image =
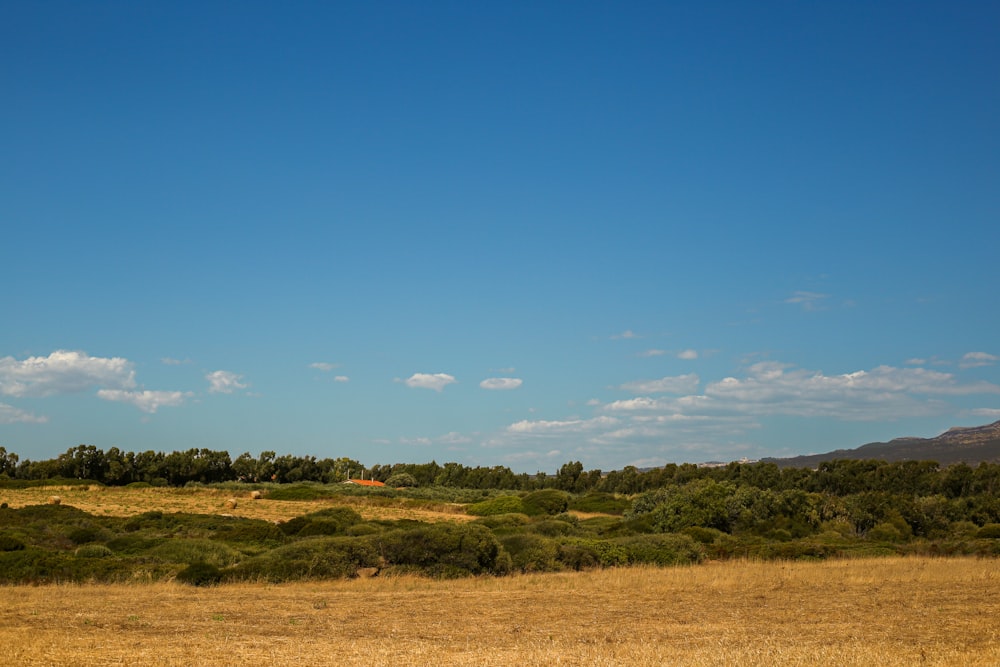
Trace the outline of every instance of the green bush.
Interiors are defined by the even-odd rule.
[[[393,488],[406,488],[417,487],[418,483],[415,477],[411,474],[403,472],[392,474],[385,482],[385,486]]]
[[[516,496],[500,496],[470,505],[466,509],[466,513],[476,516],[492,516],[508,514],[526,514],[525,509],[520,498]]]
[[[97,527],[89,525],[75,528],[69,532],[67,536],[69,540],[75,544],[80,545],[92,542],[102,541],[104,536],[104,531]]]
[[[525,513],[531,516],[546,515],[553,516],[566,512],[571,497],[569,493],[555,489],[544,489],[527,494],[521,500]]]
[[[353,577],[361,567],[378,567],[381,562],[370,538],[330,537],[309,537],[275,549],[255,557],[244,560],[224,573],[227,580],[261,580],[275,583],[305,579],[321,579]]]
[[[26,547],[25,543],[21,540],[13,536],[6,534],[0,534],[0,552],[6,552],[24,550]]]
[[[608,493],[592,492],[570,500],[568,508],[571,510],[586,513],[597,513],[617,515],[622,515],[631,505],[631,500]]]
[[[87,544],[76,548],[75,555],[80,558],[105,558],[114,556],[114,552],[109,548],[102,544]]]
[[[700,562],[704,554],[703,547],[689,535],[669,533],[665,534],[645,535],[620,538],[615,540],[616,544],[623,548],[627,555],[628,563],[633,564],[648,564],[664,566],[695,563]]]
[[[153,537],[129,534],[131,535],[123,535],[112,539],[107,542],[106,546],[119,555],[127,556],[131,556],[143,554],[153,549],[171,538]]]
[[[578,525],[581,530],[592,534],[600,536],[613,531],[621,527],[622,521],[620,518],[607,516],[598,516],[580,520]]]
[[[236,544],[262,548],[273,548],[285,542],[285,533],[277,526],[269,521],[249,519],[239,519],[234,523],[220,525],[211,539],[213,539]]]
[[[503,548],[509,553],[512,565],[515,570],[523,572],[549,572],[561,569],[557,558],[559,551],[559,543],[554,540],[532,533],[519,533],[500,537]]]
[[[189,565],[177,573],[176,578],[179,582],[195,586],[211,586],[220,583],[223,577],[223,572],[214,564],[203,562],[196,562]]]
[[[596,568],[599,564],[598,554],[592,546],[586,543],[581,543],[574,542],[561,544],[558,546],[557,560],[567,568],[578,571],[587,569]]]
[[[494,534],[486,527],[475,523],[463,524],[440,523],[420,526],[412,529],[392,531],[373,537],[381,555],[388,564],[418,566],[427,574],[440,577],[462,575],[505,574],[509,564],[502,555],[503,549]]]
[[[474,523],[485,526],[492,530],[496,535],[520,530],[524,526],[528,525],[531,521],[530,517],[522,513],[514,513],[510,514],[502,514],[486,516],[476,520]]]
[[[541,520],[529,526],[529,530],[548,537],[557,537],[570,535],[577,532],[575,528],[571,523],[554,519]]]
[[[243,558],[242,554],[231,547],[222,542],[204,539],[175,539],[166,539],[155,547],[147,551],[147,556],[171,563],[185,564],[208,563],[220,568],[233,565]]]
[[[341,506],[329,508],[297,517],[283,523],[279,527],[284,534],[304,537],[314,535],[333,535],[342,534],[349,528],[363,521],[362,517],[351,508]]]
[[[559,560],[576,569],[581,569],[576,562],[564,560],[567,554],[576,555],[580,553],[585,553],[593,560],[595,565],[606,567],[620,566],[628,564],[629,559],[627,550],[619,544],[608,540],[588,539],[571,539],[561,544]]]
[[[727,534],[717,529],[696,526],[691,526],[682,530],[681,533],[687,535],[702,544],[712,544]]]
[[[1000,524],[992,523],[991,524],[987,524],[978,530],[977,537],[983,539],[1000,539]]]

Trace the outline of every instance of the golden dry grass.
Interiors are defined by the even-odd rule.
[[[222,514],[273,521],[286,520],[335,505],[347,505],[359,512],[366,520],[395,519],[410,519],[428,522],[443,521],[463,521],[476,518],[465,514],[463,505],[440,503],[428,503],[428,507],[415,507],[401,501],[361,496],[341,496],[331,499],[292,501],[252,500],[250,491],[234,492],[230,490],[210,488],[151,488],[102,487],[104,486],[82,486],[40,487],[21,489],[0,489],[0,500],[15,508],[27,505],[45,504],[51,495],[59,495],[62,505],[68,505],[96,515],[109,516],[130,516],[153,510],[205,514]],[[226,507],[229,499],[237,500],[237,508]]]
[[[440,581],[406,578],[383,578],[274,586],[246,584],[198,590],[177,584],[14,587],[0,589],[0,664],[35,665],[547,665],[1000,665],[1000,562],[991,560],[909,558],[808,563],[727,563],[668,569],[620,569],[591,572]]]

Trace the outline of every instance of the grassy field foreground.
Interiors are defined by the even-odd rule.
[[[299,665],[303,664],[448,665],[816,665],[1000,665],[1000,562],[994,560],[896,558],[805,563],[732,562],[662,569],[637,568],[495,578],[473,578],[445,581],[400,577],[272,586],[243,584],[201,589],[176,584],[7,587],[0,589],[0,664],[21,665]]]

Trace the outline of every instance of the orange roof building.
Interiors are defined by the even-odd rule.
[[[373,480],[355,479],[348,479],[343,483],[350,484],[355,484],[364,486],[377,487],[383,487],[386,485],[382,482]]]

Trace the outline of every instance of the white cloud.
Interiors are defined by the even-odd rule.
[[[927,364],[927,360],[923,358],[911,358],[903,362],[907,365],[923,366]]]
[[[350,381],[350,377],[342,375],[338,375],[333,378],[335,382],[342,383],[346,383]]]
[[[986,366],[993,365],[1000,360],[998,356],[983,352],[969,352],[963,356],[959,363],[959,367],[963,369]]]
[[[243,376],[229,371],[222,370],[218,370],[206,374],[205,378],[209,383],[209,393],[223,393],[228,394],[240,389],[246,389],[249,385],[243,381]]]
[[[147,413],[155,413],[159,407],[175,407],[180,405],[188,398],[193,397],[193,392],[167,391],[151,391],[147,390],[137,391],[103,389],[98,391],[97,396],[105,400],[128,403]]]
[[[0,424],[29,423],[46,423],[49,418],[42,416],[38,416],[7,404],[0,403]]]
[[[626,339],[636,339],[641,337],[631,330],[626,330],[621,333],[612,335],[610,338],[613,340]]]
[[[638,353],[638,356],[646,358],[661,356],[665,355],[667,352],[661,349],[651,349]]]
[[[637,394],[657,394],[661,393],[682,394],[691,393],[697,390],[700,380],[696,374],[686,374],[678,376],[669,376],[656,380],[643,380],[626,383],[620,386],[620,389]]]
[[[828,376],[821,372],[796,369],[774,362],[761,362],[750,367],[748,377],[741,379],[730,377],[708,385],[704,393],[722,408],[757,414],[821,416],[850,420],[892,419],[907,416],[922,416],[941,412],[946,406],[938,400],[925,397],[1000,393],[1000,386],[985,382],[961,383],[951,374],[919,368],[900,368],[881,366],[871,370]]]
[[[977,408],[966,411],[966,413],[973,416],[989,418],[990,419],[1000,419],[1000,408]]]
[[[579,419],[560,421],[537,420],[533,421],[523,420],[512,424],[507,427],[508,432],[518,434],[547,434],[576,433],[614,425],[618,423],[618,419],[606,416],[600,416],[590,419]]]
[[[821,309],[821,302],[831,295],[806,291],[795,291],[791,297],[785,299],[785,303],[792,304],[796,304],[801,306],[803,310],[812,311]]]
[[[677,356],[678,359],[687,360],[693,360],[698,359],[699,355],[697,351],[693,349],[687,349],[678,353]]]
[[[126,359],[116,357],[112,358],[92,357],[81,351],[58,350],[45,357],[30,357],[21,362],[11,357],[0,358],[0,395],[23,397],[44,397],[59,394],[84,392],[96,387],[119,389],[131,389],[135,387],[135,374],[132,363]]]
[[[451,375],[443,373],[430,374],[422,373],[415,373],[410,377],[403,381],[409,387],[431,389],[440,392],[448,385],[458,381]]]
[[[467,435],[457,432],[451,432],[435,437],[400,437],[399,442],[405,445],[418,445],[422,446],[433,445],[444,445],[453,447],[459,445],[465,445],[472,442],[472,438]]]
[[[481,381],[479,386],[484,389],[493,390],[511,390],[519,388],[523,382],[521,378],[500,377],[496,378],[488,378]]]
[[[309,367],[324,372],[329,372],[334,370],[341,365],[336,363],[322,362],[316,362],[309,364]]]
[[[161,363],[165,365],[187,365],[193,362],[189,359],[181,360],[169,357],[161,357]]]

